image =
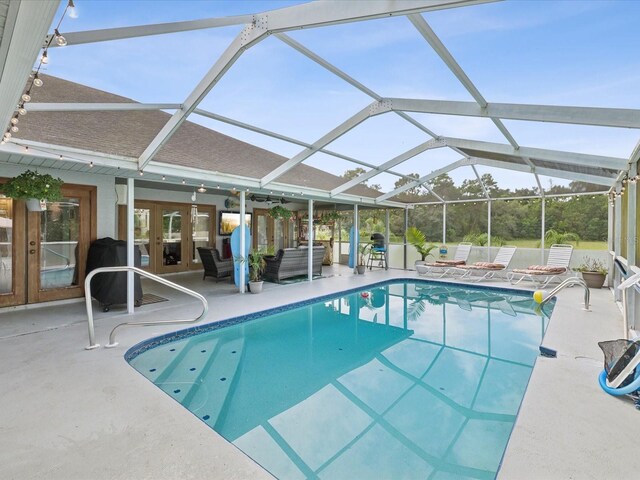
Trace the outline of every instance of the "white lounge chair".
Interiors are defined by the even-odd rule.
[[[512,285],[518,284],[524,280],[532,281],[539,288],[544,288],[550,283],[554,281],[560,281],[571,276],[571,271],[569,267],[573,249],[573,245],[563,244],[555,244],[550,247],[549,254],[546,265],[531,265],[525,269],[514,269],[506,275]]]
[[[490,262],[477,262],[472,265],[461,265],[451,270],[451,275],[459,275],[456,279],[475,281],[487,280],[501,276],[508,269],[517,248],[514,246],[501,246],[492,263]]]
[[[436,278],[440,278],[448,274],[454,267],[466,264],[468,258],[471,250],[472,245],[471,243],[463,242],[457,246],[453,260],[442,260],[431,263],[416,264],[416,270],[419,275],[432,276]]]

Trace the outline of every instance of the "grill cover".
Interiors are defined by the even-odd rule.
[[[100,267],[121,266],[127,266],[127,242],[107,237],[94,241],[91,245],[88,252],[86,271],[88,275],[93,270]],[[107,272],[96,275],[91,281],[91,295],[102,304],[106,305],[126,303],[127,299],[127,272]],[[139,275],[135,274],[134,279],[134,298],[136,302],[141,301],[143,294]],[[141,267],[141,253],[139,247],[135,245],[134,250],[135,267]]]

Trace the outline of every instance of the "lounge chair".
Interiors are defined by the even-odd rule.
[[[204,270],[203,281],[207,276],[214,277],[217,282],[220,278],[231,277],[233,266],[233,259],[221,259],[217,249],[209,247],[198,247],[197,249],[201,259]]]
[[[516,251],[517,247],[513,246],[501,246],[492,263],[490,262],[477,262],[472,265],[461,265],[451,270],[451,275],[459,275],[457,279],[476,281],[488,280],[497,276],[501,276],[508,268]]]
[[[560,281],[572,275],[569,266],[573,249],[573,245],[563,244],[555,244],[550,247],[549,254],[546,265],[531,265],[525,269],[514,269],[506,275],[512,285],[518,284],[524,280],[532,281],[538,288],[543,288],[553,281]]]
[[[439,260],[433,263],[416,264],[416,270],[419,275],[432,276],[436,278],[440,278],[448,274],[454,267],[458,267],[461,265],[465,265],[471,250],[472,244],[464,242],[458,245],[453,260]]]
[[[615,396],[626,395],[630,395],[635,399],[636,408],[640,409],[640,367],[640,339],[631,340],[623,339],[618,340],[606,341],[598,344],[603,351],[605,357],[604,368],[599,377],[599,383],[602,389],[607,393]]]

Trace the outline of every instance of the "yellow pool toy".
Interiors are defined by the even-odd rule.
[[[533,293],[533,298],[536,303],[540,304],[543,302],[544,298],[544,292],[540,290],[538,290]]]

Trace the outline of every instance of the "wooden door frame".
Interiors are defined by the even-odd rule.
[[[42,212],[27,212],[27,239],[30,245],[25,245],[27,251],[35,250],[32,257],[25,258],[28,279],[27,298],[27,303],[34,303],[80,297],[84,295],[84,280],[86,276],[86,262],[89,246],[97,237],[97,186],[79,185],[65,183],[62,187],[62,192],[65,197],[77,197],[81,198],[79,215],[80,233],[76,258],[77,283],[69,286],[44,290],[40,289],[40,225]],[[88,200],[89,205],[84,207],[82,200]]]
[[[134,209],[149,209],[150,223],[147,251],[149,258],[149,265],[141,268],[149,271],[152,273],[156,272],[156,240],[153,238],[155,226],[156,202],[141,200],[134,200]],[[127,205],[119,205],[118,212],[118,239],[126,241],[127,237],[126,227],[127,225]]]
[[[26,228],[26,208],[25,201],[8,199],[11,211],[12,225],[12,237],[11,241],[12,261],[12,270],[11,274],[12,288],[12,292],[0,294],[0,307],[26,304],[26,266],[25,262],[26,242],[25,236]]]
[[[172,273],[193,270],[202,270],[202,264],[192,262],[193,246],[192,238],[191,234],[192,230],[190,210],[192,204],[176,202],[145,200],[134,200],[134,209],[149,209],[151,222],[150,229],[148,253],[149,253],[149,266],[144,268],[153,273]],[[162,244],[162,237],[160,229],[160,236],[157,235],[157,229],[161,227],[161,220],[158,224],[158,215],[162,208],[184,208],[188,211],[186,233],[188,239],[186,243],[187,247],[187,258],[183,265],[175,266],[180,268],[171,269],[170,271],[163,271],[162,261],[159,250]],[[216,238],[216,206],[208,204],[196,204],[199,210],[206,210],[211,211],[210,240],[209,246],[215,246]],[[127,205],[120,205],[118,213],[118,238],[121,240],[126,240],[126,222],[127,224],[126,211]]]
[[[252,218],[252,248],[257,249],[258,247],[258,224],[259,226],[258,217],[264,215],[267,219],[267,245],[273,245],[274,241],[273,234],[274,236],[274,231],[273,218],[268,214],[269,210],[260,208],[254,208]]]

